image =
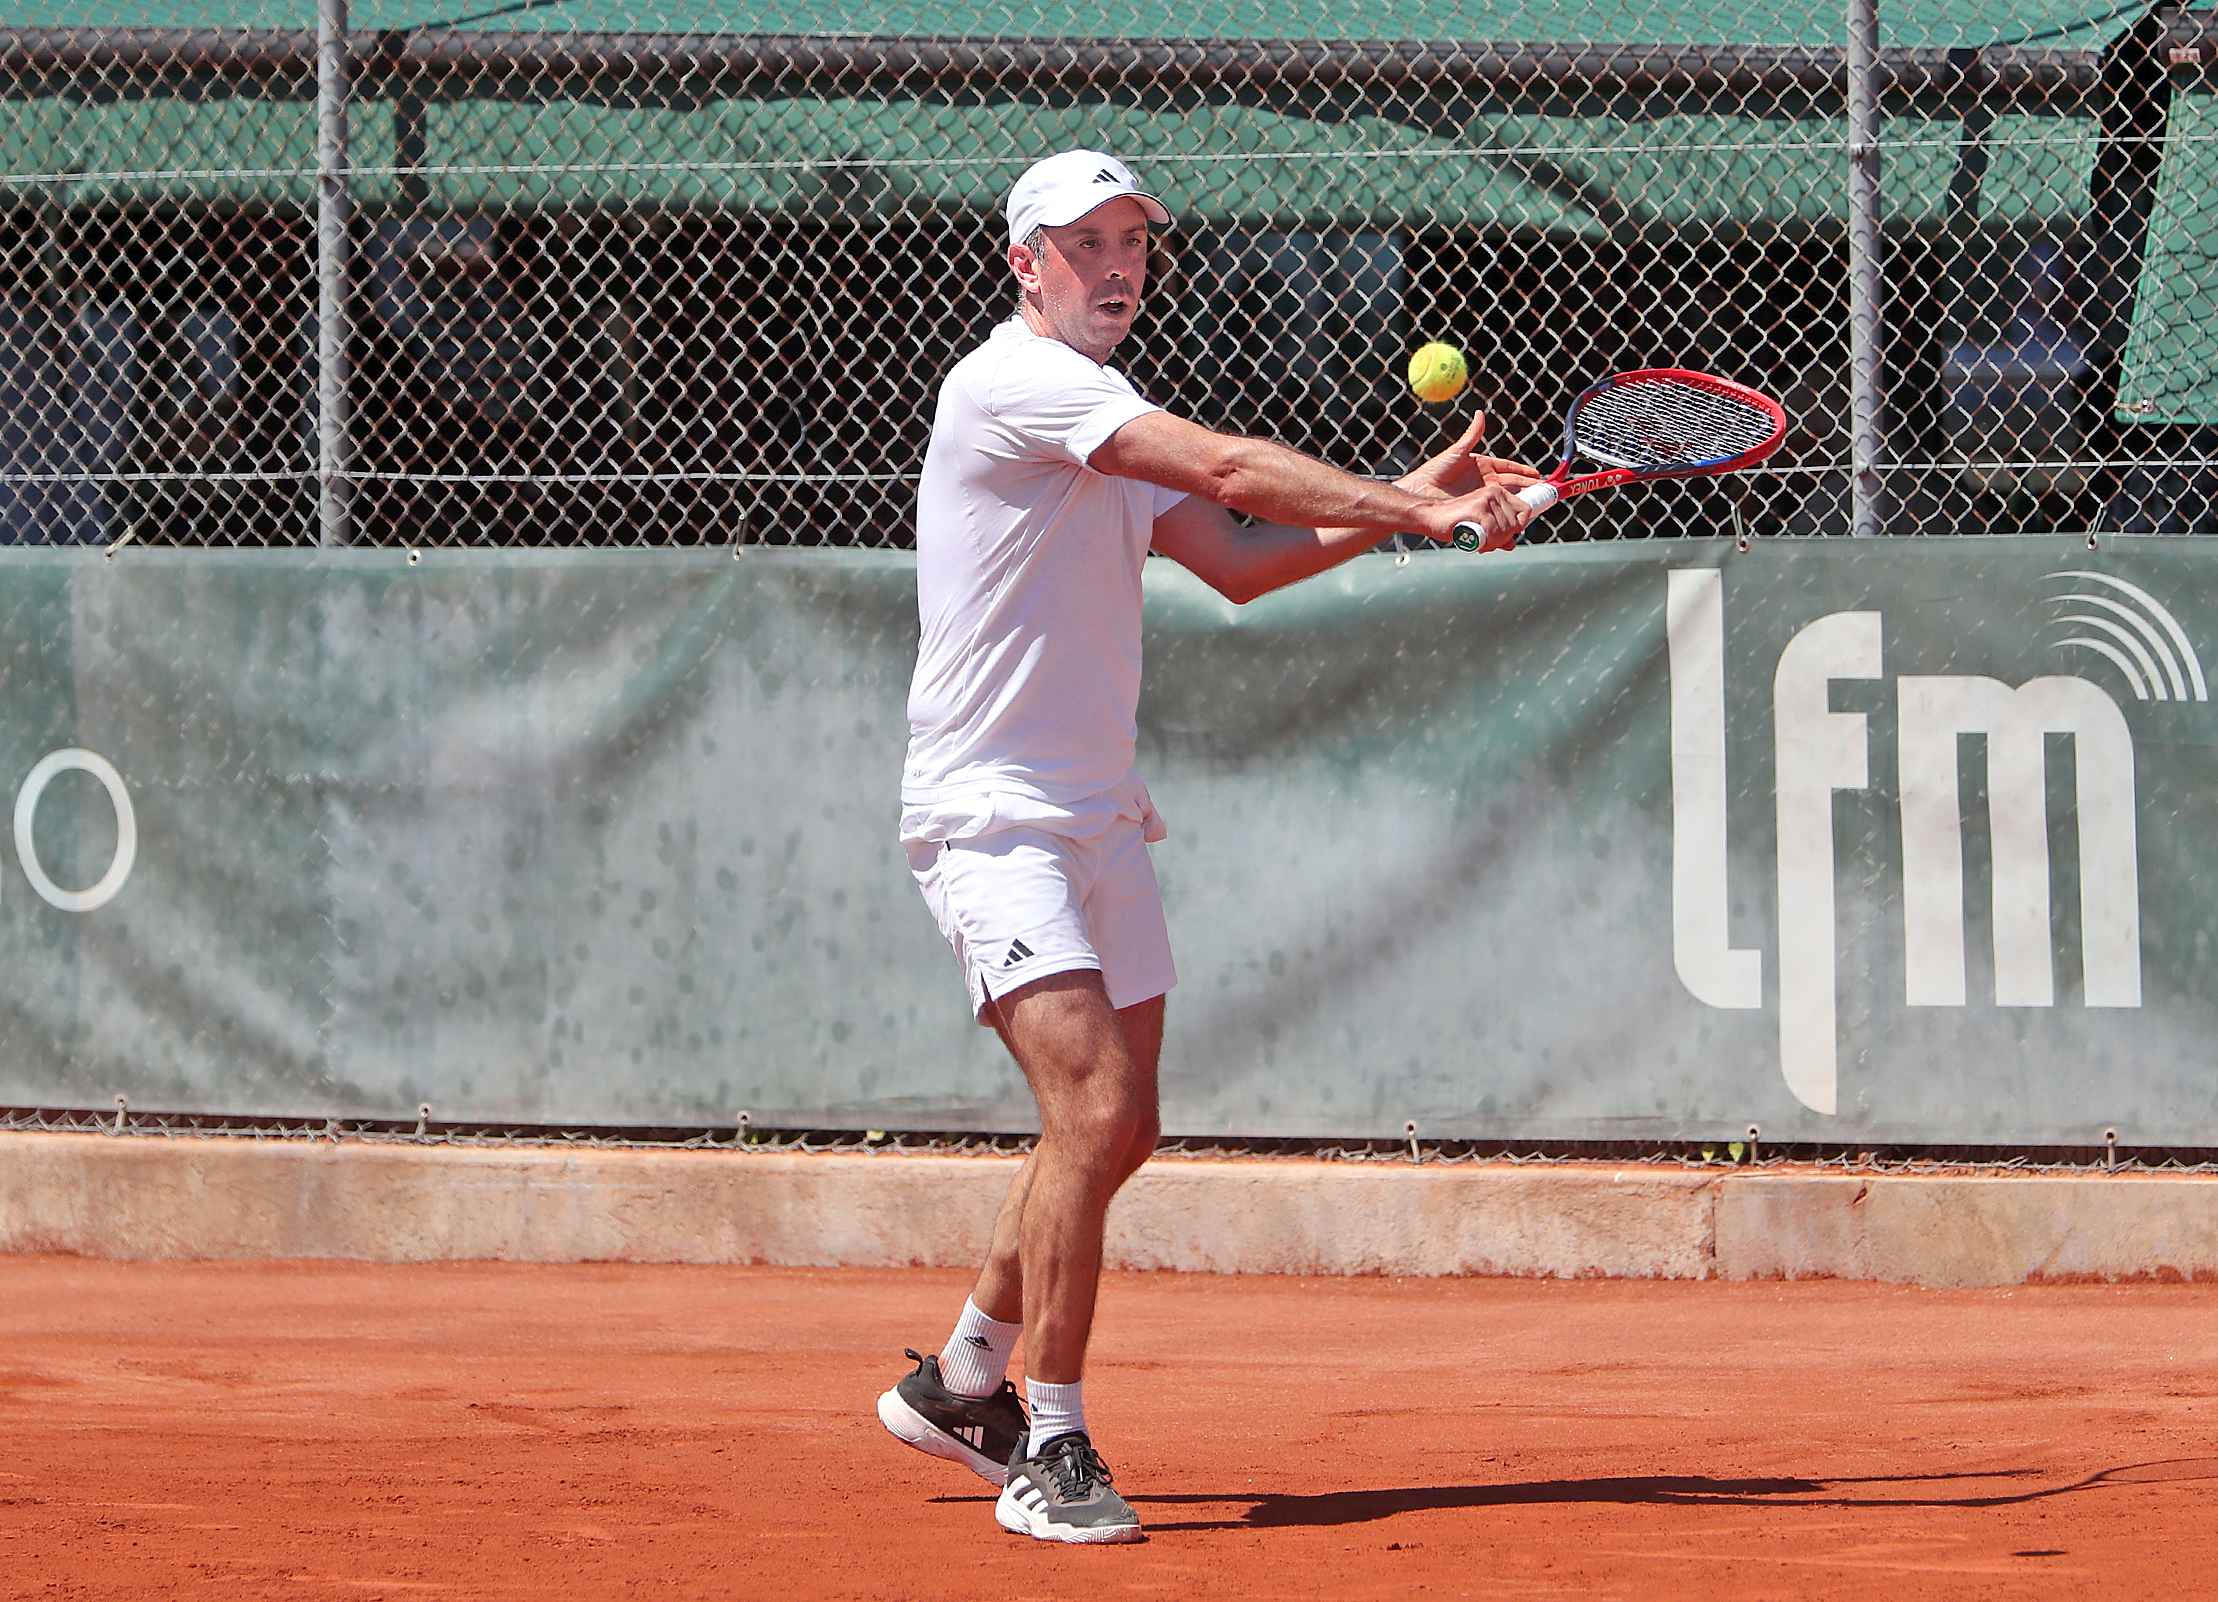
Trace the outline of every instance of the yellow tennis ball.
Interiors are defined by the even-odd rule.
[[[1452,344],[1436,341],[1424,345],[1410,357],[1407,372],[1409,385],[1419,399],[1429,403],[1445,402],[1460,394],[1468,382],[1468,368],[1464,354]]]

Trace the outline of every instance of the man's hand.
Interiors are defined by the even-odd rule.
[[[1412,519],[1413,531],[1445,544],[1454,541],[1457,524],[1470,523],[1479,526],[1485,533],[1481,551],[1509,549],[1535,514],[1516,494],[1516,488],[1536,480],[1522,474],[1516,487],[1506,483],[1489,483],[1460,496],[1425,502]]]
[[[1485,434],[1486,418],[1477,413],[1455,443],[1396,482],[1396,487],[1429,503],[1412,531],[1443,542],[1452,542],[1457,523],[1476,523],[1487,534],[1481,550],[1508,549],[1533,515],[1515,492],[1543,480],[1540,474],[1523,464],[1479,454],[1476,447]]]
[[[1479,454],[1476,448],[1485,434],[1486,415],[1476,413],[1460,438],[1452,445],[1396,481],[1396,487],[1424,499],[1444,499],[1466,495],[1492,484],[1514,492],[1541,481],[1542,476],[1525,464]]]

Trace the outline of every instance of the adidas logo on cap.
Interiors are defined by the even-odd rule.
[[[1012,186],[1006,208],[1011,243],[1022,244],[1039,228],[1066,225],[1082,218],[1114,196],[1127,194],[1138,200],[1150,226],[1169,227],[1172,218],[1160,200],[1138,188],[1130,168],[1111,153],[1095,149],[1069,149],[1031,164]]]

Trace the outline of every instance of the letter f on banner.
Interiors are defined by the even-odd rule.
[[[1834,679],[1876,679],[1882,675],[1882,624],[1878,612],[1842,612],[1819,619],[1798,632],[1780,656],[1774,680],[1780,1029],[1781,1067],[1787,1086],[1800,1102],[1820,1113],[1835,1113],[1837,1088],[1835,857],[1832,800],[1835,789],[1863,789],[1869,785],[1867,720],[1864,715],[1830,711],[1829,686]]]

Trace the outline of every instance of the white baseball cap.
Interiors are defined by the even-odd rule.
[[[1129,168],[1112,156],[1096,150],[1074,149],[1037,161],[1019,177],[1008,196],[1007,209],[1011,243],[1021,243],[1040,227],[1057,227],[1076,222],[1099,206],[1118,197],[1130,196],[1140,201],[1149,221],[1159,227],[1170,225],[1170,213],[1158,198],[1140,189]]]

